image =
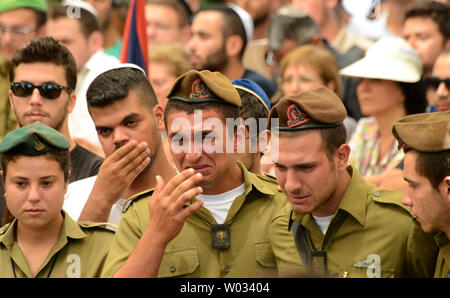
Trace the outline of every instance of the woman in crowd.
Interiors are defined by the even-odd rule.
[[[349,163],[357,168],[369,182],[379,185],[385,175],[402,161],[404,157],[404,152],[397,149],[398,145],[392,133],[392,126],[398,120],[410,114],[421,113],[425,111],[427,105],[426,96],[426,89],[422,77],[422,71],[419,57],[412,47],[401,38],[393,37],[386,37],[379,40],[367,50],[365,57],[348,66],[341,70],[340,74],[360,78],[361,80],[357,88],[357,94],[362,113],[367,116],[359,120],[355,131],[349,143],[352,150],[349,159]]]

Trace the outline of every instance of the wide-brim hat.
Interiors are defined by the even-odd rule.
[[[366,56],[355,62],[340,70],[341,75],[361,78],[382,79],[401,82],[414,83],[419,81],[422,76],[422,66],[418,54],[404,39],[397,37],[384,37],[379,40],[370,47],[366,52]]]

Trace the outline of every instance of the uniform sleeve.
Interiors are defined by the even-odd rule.
[[[269,226],[269,239],[271,243],[277,266],[279,277],[292,277],[297,275],[301,272],[303,272],[303,267],[295,244],[293,235],[288,229],[290,206],[288,203],[286,206],[279,211]]]
[[[141,224],[140,219],[137,213],[137,204],[132,204],[130,207],[122,217],[111,245],[102,273],[102,277],[112,277],[123,265],[134,250],[144,231],[141,228]]]
[[[434,276],[435,267],[439,249],[434,240],[433,235],[423,232],[418,223],[414,222],[408,237],[406,262],[407,262],[408,277],[431,278]]]

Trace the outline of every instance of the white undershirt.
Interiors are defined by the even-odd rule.
[[[332,215],[323,217],[312,216],[321,230],[324,235],[325,235],[331,220],[333,216],[334,215]]]
[[[230,208],[235,198],[244,193],[245,189],[245,185],[244,183],[239,186],[227,192],[215,195],[205,195],[201,194],[196,197],[203,199],[204,203],[203,206],[210,211],[213,216],[216,220],[218,224],[223,224],[226,218]]]

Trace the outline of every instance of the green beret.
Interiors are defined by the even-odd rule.
[[[449,111],[430,113],[425,113],[410,115],[401,119],[394,124],[392,131],[399,144],[399,149],[405,149],[405,151],[412,149],[422,152],[436,152],[445,151],[450,149],[450,109]]]
[[[212,72],[208,70],[196,71],[198,70],[191,70],[178,77],[171,89],[168,93],[167,96],[169,100],[176,100],[194,104],[196,103],[215,102],[229,104],[237,107],[241,107],[241,98],[229,79],[219,72]]]
[[[47,11],[47,4],[45,0],[0,0],[0,13],[3,12],[15,9],[24,8],[28,8],[35,9],[41,11]]]
[[[8,152],[11,151],[15,153],[19,153],[24,155],[31,156],[41,155],[51,151],[68,150],[70,146],[70,144],[66,137],[57,131],[38,121],[31,124],[12,131],[5,135],[5,136],[0,144],[0,153]]]
[[[311,91],[303,92],[281,98],[279,102],[271,109],[268,118],[268,127],[271,127],[271,119],[278,118],[279,124],[277,128],[281,131],[291,131],[309,129],[315,129],[335,127],[343,124],[344,119],[347,117],[347,112],[340,98],[332,91],[325,87],[321,86]]]

